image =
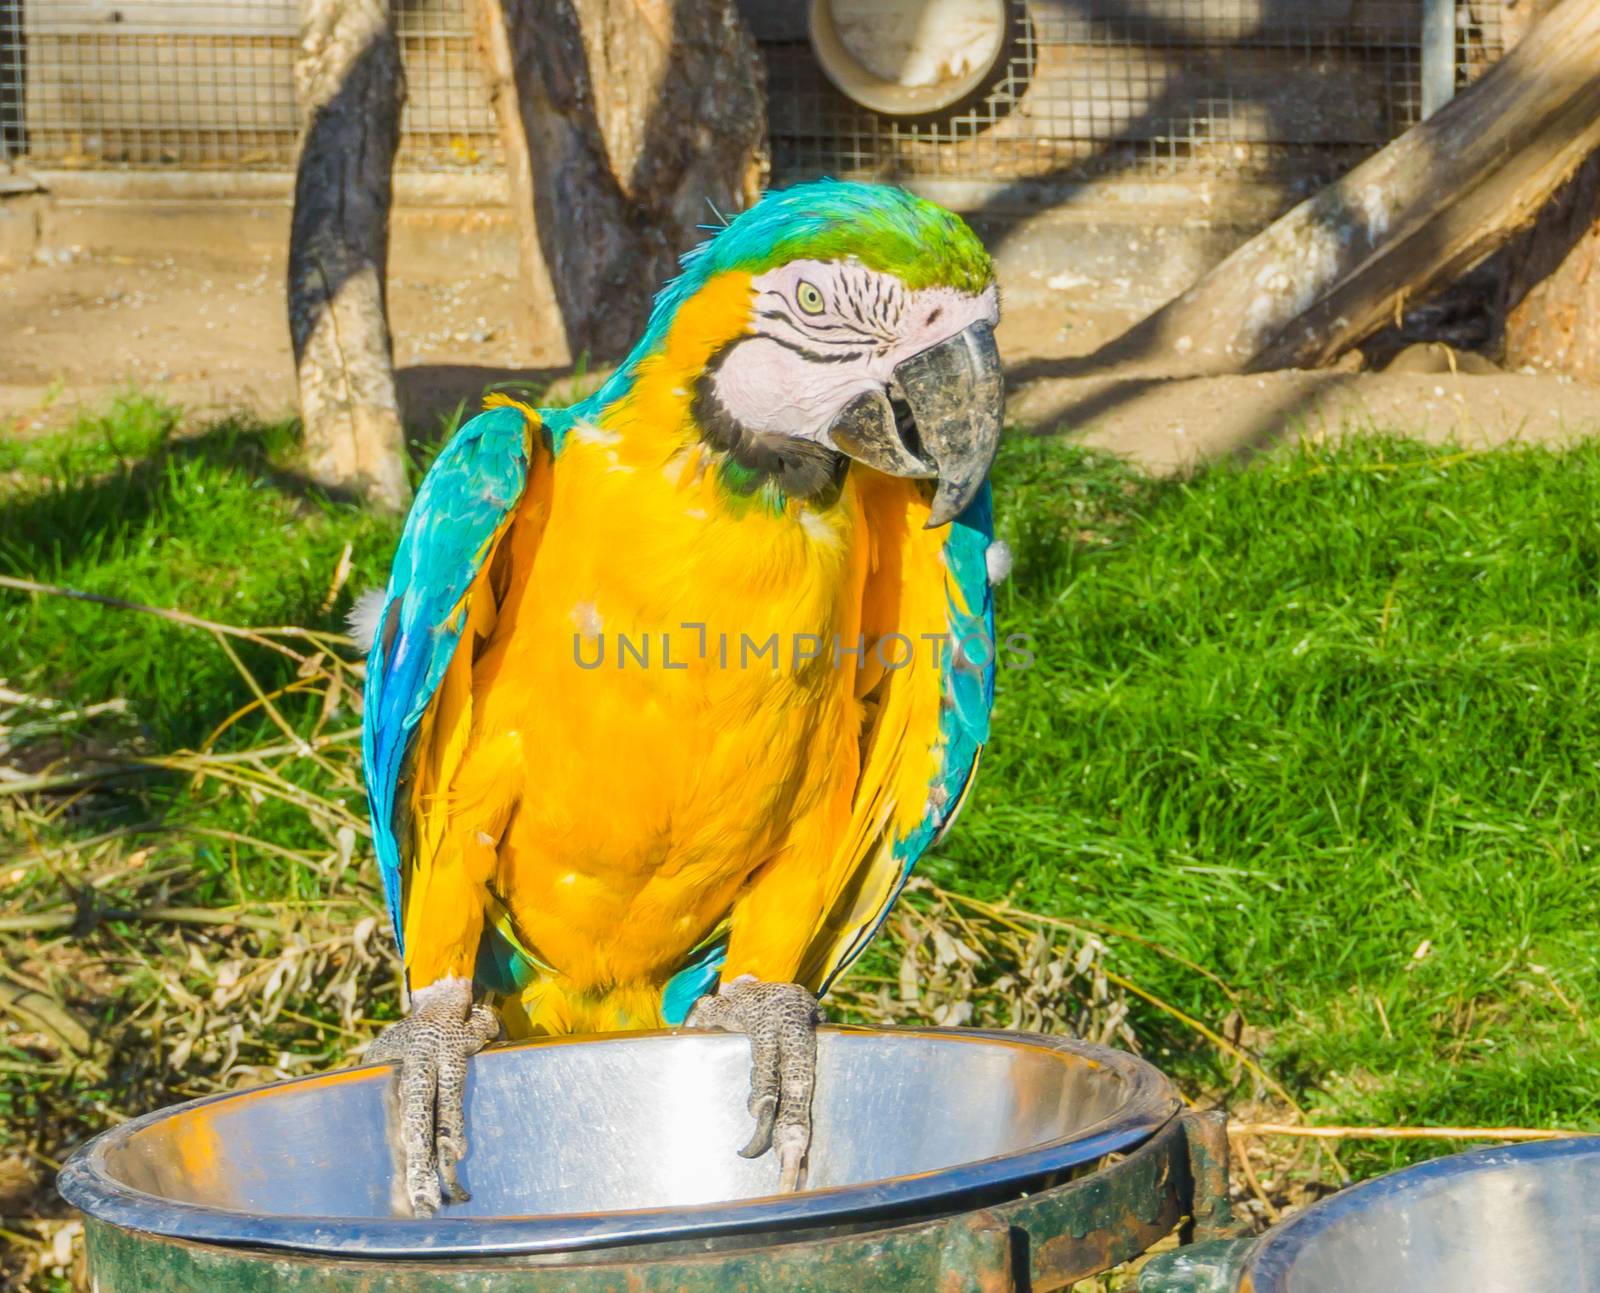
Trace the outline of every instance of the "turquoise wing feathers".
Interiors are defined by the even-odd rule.
[[[522,499],[529,472],[536,424],[520,407],[494,408],[470,420],[446,444],[422,483],[404,527],[368,659],[364,695],[362,751],[375,846],[390,919],[403,956],[403,841],[407,798],[404,792],[416,732],[456,649],[464,624],[464,600]]]
[[[939,724],[944,756],[938,777],[930,787],[929,806],[916,828],[894,842],[893,857],[900,873],[887,901],[872,920],[857,931],[820,989],[823,993],[856,958],[879,930],[923,854],[941,839],[954,820],[971,783],[983,745],[987,742],[994,696],[997,650],[988,557],[994,537],[991,491],[987,480],[964,512],[951,523],[942,553],[951,579],[960,592],[964,608],[953,597],[948,601],[949,633],[941,647],[942,699]]]

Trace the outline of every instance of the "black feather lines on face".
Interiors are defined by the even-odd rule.
[[[757,319],[776,326],[757,327],[758,335],[815,363],[843,363],[860,361],[869,355],[877,339],[872,333],[838,320],[826,320],[797,315],[788,299],[780,292],[770,289],[763,293],[760,306],[756,312]]]
[[[742,473],[723,477],[737,493],[752,494],[766,481],[773,481],[786,496],[828,507],[838,498],[848,465],[847,457],[817,442],[759,432],[740,423],[726,408],[716,394],[714,377],[737,342],[714,354],[705,371],[697,378],[691,412],[705,442],[746,470]]]
[[[841,272],[838,279],[840,300],[835,305],[836,313],[853,319],[862,339],[869,339],[880,348],[892,344],[898,337],[905,306],[905,293],[899,282],[888,275],[856,266],[848,266]]]

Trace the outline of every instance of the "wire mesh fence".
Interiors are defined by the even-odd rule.
[[[299,14],[298,0],[0,0],[0,154],[58,167],[286,168],[293,165],[297,125],[293,77]],[[409,90],[402,115],[399,166],[414,170],[492,167],[501,163],[498,131],[479,70],[466,0],[411,0],[394,6]]]
[[[974,103],[941,118],[910,121],[884,116],[854,104],[827,82],[805,38],[804,0],[748,0],[767,64],[774,174],[781,181],[814,175],[905,180],[933,177],[1007,181],[1195,173],[1316,177],[1341,171],[1412,124],[1419,116],[1423,0],[1012,0],[1011,38],[994,75]],[[296,126],[292,71],[298,16],[297,0],[0,0],[0,158],[24,158],[42,166],[279,169],[293,165]],[[502,161],[465,0],[398,0],[395,9],[409,85],[398,165],[409,170],[493,169]],[[1464,86],[1502,53],[1501,0],[1456,0],[1456,83]]]
[[[1419,120],[1423,0],[1007,0],[1013,9],[1011,44],[986,93],[964,110],[937,120],[905,121],[863,110],[832,87],[795,28],[766,43],[775,173],[901,179],[937,176],[986,180],[1073,179],[1102,175],[1339,173]],[[1455,84],[1464,86],[1504,52],[1500,0],[1457,0]]]

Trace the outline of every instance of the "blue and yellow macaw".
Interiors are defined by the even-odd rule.
[[[568,408],[538,410],[500,398],[450,439],[420,487],[395,557],[367,666],[363,751],[378,858],[410,992],[410,1011],[368,1053],[399,1061],[407,1195],[419,1215],[458,1193],[465,1058],[504,1026],[511,1036],[693,1025],[747,1031],[755,1054],[752,1155],[776,1147],[784,1189],[797,1187],[810,1134],[816,1000],[877,931],[916,861],[948,825],[968,788],[988,727],[994,679],[988,483],[1003,411],[992,262],[969,227],[946,210],[894,188],[824,181],[769,194],[685,257],[629,357],[594,395]]]

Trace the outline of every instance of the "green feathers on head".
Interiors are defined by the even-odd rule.
[[[825,179],[771,192],[682,257],[682,273],[664,286],[656,299],[646,331],[623,365],[582,407],[586,412],[618,397],[630,386],[637,361],[659,347],[680,305],[718,274],[740,270],[755,275],[793,260],[856,260],[872,269],[896,275],[913,291],[939,285],[977,295],[995,280],[989,255],[967,224],[948,210],[896,187]]]
[[[755,274],[796,259],[831,260],[855,259],[873,269],[895,274],[912,290],[941,285],[972,293],[982,292],[994,278],[988,253],[965,222],[944,208],[896,187],[822,180],[771,193],[685,258],[685,275],[705,280],[721,271],[742,270]]]

